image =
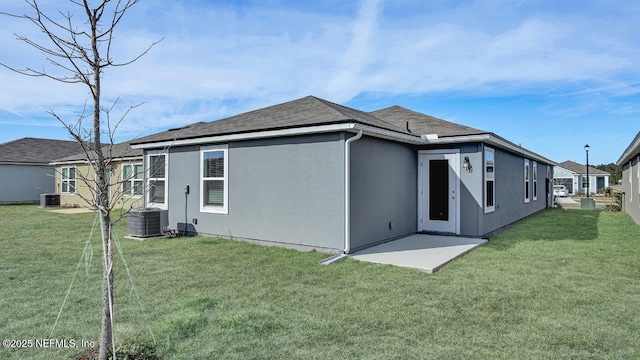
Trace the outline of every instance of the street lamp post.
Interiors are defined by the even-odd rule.
[[[587,182],[586,193],[586,197],[589,198],[589,192],[590,188],[589,179],[589,165],[588,154],[590,147],[587,143],[584,148],[586,152],[586,172]]]

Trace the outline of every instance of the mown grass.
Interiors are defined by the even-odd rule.
[[[153,345],[163,359],[299,359],[487,358],[496,359],[640,359],[640,228],[624,213],[551,210],[522,222],[492,238],[490,242],[432,275],[407,269],[348,260],[328,266],[318,265],[323,255],[203,237],[149,240],[144,243],[122,240],[123,250],[144,309],[140,308],[121,259],[116,260],[116,342]],[[37,339],[41,338],[98,340],[101,303],[101,247],[97,237],[93,240],[94,258],[88,272],[82,266],[54,334],[50,334],[94,219],[93,215],[59,215],[31,206],[4,206],[0,208],[0,335],[10,339]],[[0,359],[24,359],[70,358],[89,349],[0,348]],[[124,223],[117,224],[119,233],[125,233]]]

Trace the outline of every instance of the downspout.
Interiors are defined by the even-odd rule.
[[[345,175],[344,177],[345,181],[345,200],[344,205],[345,215],[344,222],[344,233],[345,247],[341,254],[324,259],[321,263],[323,265],[328,265],[346,258],[350,250],[350,184],[350,144],[355,141],[359,140],[362,136],[363,132],[360,129],[357,134],[345,141]]]
[[[358,134],[350,138],[345,141],[345,207],[345,227],[344,225],[345,231],[344,235],[345,241],[345,247],[342,254],[349,254],[351,246],[350,239],[350,144],[355,141],[359,140],[363,136],[362,130],[358,130]]]

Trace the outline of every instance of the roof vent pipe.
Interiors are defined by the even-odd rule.
[[[350,242],[350,144],[355,141],[359,140],[363,134],[362,130],[358,130],[358,134],[350,138],[345,141],[345,192],[344,190],[345,198],[345,220],[345,231],[344,235],[345,243],[345,247],[343,251],[344,254],[349,254],[351,245]]]

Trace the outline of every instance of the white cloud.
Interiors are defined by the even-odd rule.
[[[115,60],[128,60],[157,40],[165,38],[136,64],[106,71],[104,81],[105,105],[120,96],[123,108],[141,102],[146,103],[132,113],[121,129],[128,134],[139,134],[200,121],[206,121],[310,94],[343,103],[361,93],[394,94],[424,94],[457,91],[480,94],[541,92],[547,94],[572,93],[594,89],[612,96],[639,93],[640,71],[635,64],[640,54],[640,41],[635,33],[640,12],[633,4],[612,14],[586,9],[569,9],[567,4],[557,11],[536,3],[515,1],[509,2],[466,1],[454,6],[447,2],[382,2],[378,0],[364,0],[356,6],[339,2],[321,9],[300,5],[269,7],[265,5],[252,7],[201,1],[143,2],[135,6],[117,34],[113,55]],[[44,79],[21,78],[0,68],[0,108],[26,117],[50,109],[64,109],[73,104],[81,105],[88,96],[83,88],[56,84]],[[33,28],[14,20],[0,23],[0,46],[16,50],[0,55],[0,60],[14,64],[43,62],[38,52],[17,45],[12,32],[34,34]],[[7,7],[8,1],[0,1],[0,7]]]

